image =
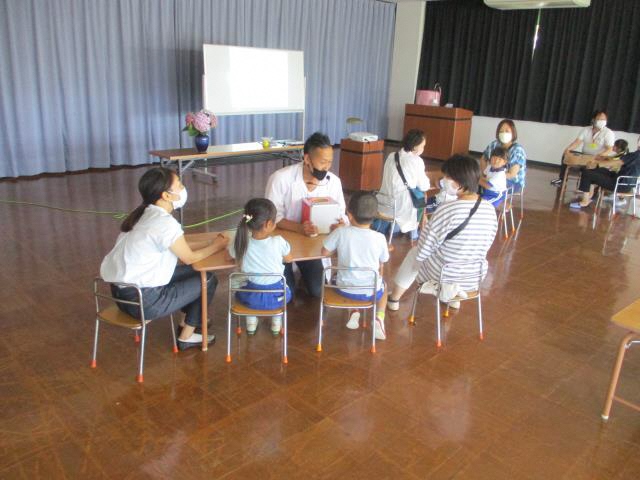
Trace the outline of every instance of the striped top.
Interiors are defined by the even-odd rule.
[[[431,280],[439,283],[442,266],[446,263],[454,263],[478,261],[484,260],[488,251],[492,244],[497,230],[497,221],[495,209],[492,205],[483,200],[465,228],[455,236],[445,242],[446,235],[460,225],[467,217],[475,204],[475,200],[457,200],[440,206],[421,233],[416,261],[420,264],[417,280],[421,283]],[[477,286],[476,282],[459,278],[455,279],[446,279],[447,283],[457,283],[464,291],[475,290]],[[473,268],[455,269],[455,275],[463,278],[474,273]],[[483,278],[486,273],[486,266],[483,270]]]

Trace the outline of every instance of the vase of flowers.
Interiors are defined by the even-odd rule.
[[[214,114],[205,110],[200,110],[198,113],[190,112],[185,115],[185,123],[186,125],[183,130],[188,132],[190,136],[195,137],[195,146],[198,152],[203,152],[207,151],[209,144],[209,131],[217,126],[217,119]]]

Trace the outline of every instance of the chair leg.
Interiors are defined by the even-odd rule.
[[[141,340],[140,352],[140,356],[139,371],[136,379],[138,383],[143,383],[143,378],[144,356],[144,352],[146,336],[146,326],[143,322]]]
[[[479,330],[479,336],[480,340],[484,340],[483,325],[482,310],[481,295],[479,294],[477,298],[478,298],[478,310]]]
[[[441,313],[439,296],[436,296],[436,315],[437,337],[437,346],[439,349],[442,345],[441,336]]]
[[[516,229],[515,228],[514,218],[513,211],[513,206],[512,204],[509,210],[511,225],[511,233],[515,233]]]
[[[367,328],[367,310],[363,310],[362,313],[362,328],[365,329]],[[374,318],[372,323],[376,321],[375,320]]]
[[[567,167],[564,174],[561,187],[560,196],[560,198],[561,202],[564,198],[564,194],[565,194],[568,177],[568,175],[570,168],[568,165]]]
[[[318,332],[318,342],[316,347],[316,351],[318,352],[322,352],[322,338],[323,316],[323,301],[321,298],[320,307],[319,317]]]
[[[170,314],[171,331],[172,333],[173,348],[172,349],[173,353],[177,353],[178,351],[175,328],[173,316],[173,314]]]
[[[231,355],[231,329],[232,317],[230,308],[228,309],[227,322],[227,352],[226,357],[225,359],[226,363],[231,363],[232,360]],[[238,315],[238,322],[240,321]]]
[[[283,358],[282,360],[283,364],[288,364],[288,352],[287,348],[288,338],[288,334],[287,313],[285,308],[283,315]]]
[[[390,248],[392,245],[392,241],[394,233],[396,223],[395,218],[395,216],[391,224],[389,236],[388,245]]]
[[[413,300],[412,303],[412,308],[410,316],[408,320],[409,325],[414,325],[415,323],[415,313],[420,287],[421,286],[418,286],[414,294]]]
[[[520,219],[521,221],[524,217],[524,191],[522,190],[520,194]]]
[[[134,342],[137,344],[141,343],[140,342],[140,337],[137,329],[135,330],[134,331]]]
[[[601,416],[604,421],[608,420],[619,378],[620,373],[627,347],[628,342],[636,335],[632,332],[629,332],[622,340],[619,346],[618,352],[612,373],[611,381],[609,387],[603,410]]]
[[[99,321],[97,317],[96,319],[96,323],[94,337],[94,342],[92,358],[91,364],[91,368],[96,368],[97,366],[96,360],[97,358],[97,347],[98,343],[99,327]]]
[[[372,340],[371,353],[376,353],[376,340],[375,335],[377,318],[376,315],[376,311],[375,294],[374,297],[372,311],[372,323],[371,321],[372,329],[371,327],[372,335]]]
[[[443,315],[445,318],[449,317],[450,312],[449,311],[449,305],[447,302],[446,307],[446,308],[443,314]]]
[[[237,316],[236,317],[237,322],[236,329],[236,334],[237,336],[241,336],[242,332],[242,328],[241,323],[242,319],[239,315]],[[230,327],[229,328],[230,330]]]
[[[503,209],[503,211],[501,215],[502,219],[502,226],[505,240],[508,239],[507,221],[506,214],[506,210]]]

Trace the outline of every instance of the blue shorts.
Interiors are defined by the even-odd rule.
[[[483,189],[481,196],[481,198],[488,201],[495,207],[501,204],[505,197],[505,192],[497,192],[487,189]]]
[[[344,291],[340,289],[336,289],[337,293],[344,297],[352,300],[361,301],[371,301],[371,295],[365,294],[357,294]],[[385,289],[384,282],[381,287],[376,293],[376,301],[380,300]]]
[[[236,298],[240,303],[249,308],[257,310],[275,310],[283,307],[282,298],[282,293],[250,292],[240,291],[236,293]],[[243,288],[261,290],[282,290],[282,280],[273,284],[264,285],[248,281]],[[286,303],[291,302],[291,292],[288,286],[286,288]]]

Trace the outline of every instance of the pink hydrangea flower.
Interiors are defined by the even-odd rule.
[[[185,119],[185,123],[187,126],[193,123],[194,119],[194,114],[191,112],[190,112],[186,114]]]
[[[193,121],[193,125],[195,129],[202,133],[208,132],[211,127],[211,122],[209,117],[203,112],[199,112],[195,114]]]

